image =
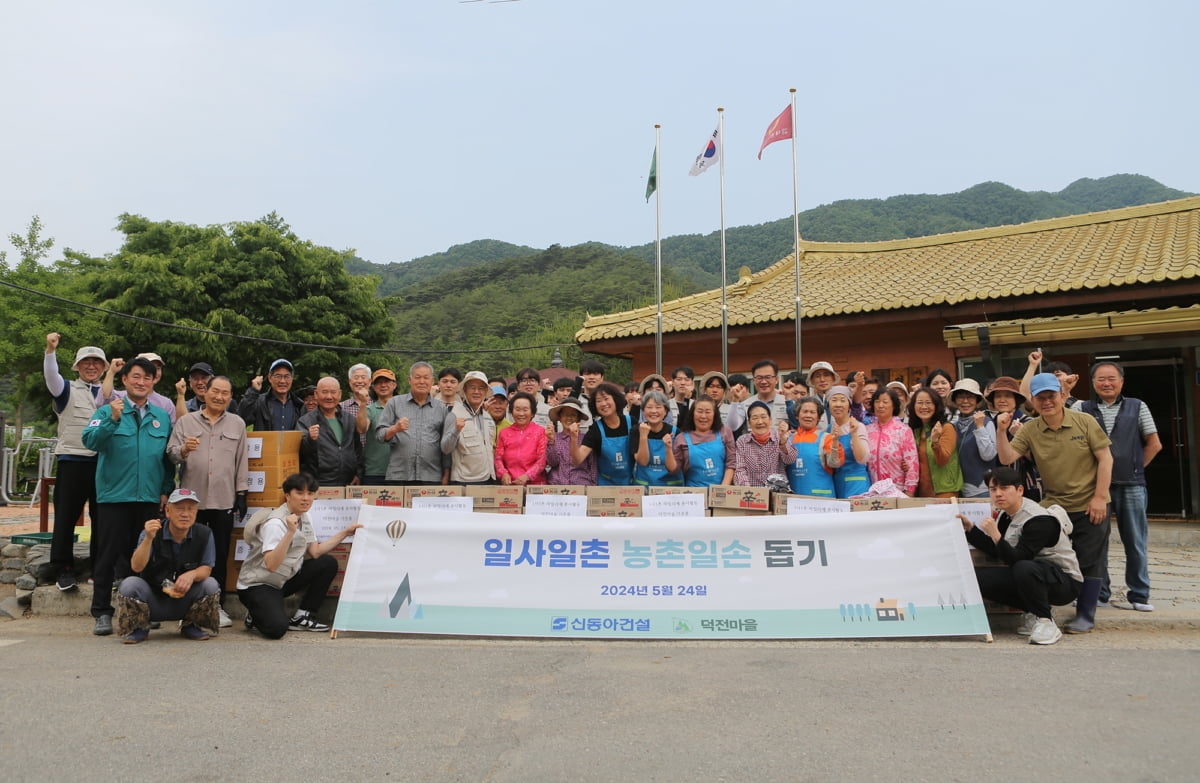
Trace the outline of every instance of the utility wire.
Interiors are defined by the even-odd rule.
[[[166,322],[116,311],[55,295],[8,281],[0,280],[0,285],[57,302],[75,308],[81,308],[98,312],[114,317],[162,327],[239,340],[296,347],[360,353],[399,355],[463,355],[504,353],[526,350],[536,350],[552,348],[574,347],[575,343],[557,343],[506,348],[460,350],[461,351],[420,349],[395,349],[343,346],[308,343],[270,338],[249,336]]]

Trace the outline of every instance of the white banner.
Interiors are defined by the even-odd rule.
[[[961,525],[950,505],[890,511],[772,516],[665,518],[542,517],[362,506],[359,521],[364,524],[351,551],[334,624],[335,630],[498,636],[658,638],[817,638],[987,635],[989,628]]]

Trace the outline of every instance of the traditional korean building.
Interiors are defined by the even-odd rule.
[[[1088,397],[1087,369],[1097,358],[1113,358],[1127,367],[1126,395],[1143,399],[1153,412],[1165,449],[1148,469],[1152,513],[1200,516],[1200,490],[1195,469],[1200,383],[1200,196],[1186,199],[1016,225],[910,239],[863,243],[801,242],[800,271],[802,364],[828,360],[841,372],[860,369],[880,379],[913,382],[937,366],[984,383],[999,374],[1022,376],[1029,352],[1040,347],[1049,359],[1066,362],[1082,377],[1075,394]],[[761,358],[773,358],[785,373],[796,365],[796,258],[789,256],[755,275],[743,268],[738,281],[727,287],[729,372],[744,371]],[[701,372],[721,368],[721,290],[716,289],[663,304],[663,371],[685,363]],[[575,337],[585,351],[632,358],[635,378],[655,371],[655,306],[588,318]]]

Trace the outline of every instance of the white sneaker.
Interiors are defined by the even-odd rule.
[[[224,609],[225,608],[219,608],[219,628],[225,628],[232,627],[232,620]]]
[[[1038,620],[1037,616],[1032,613],[1022,613],[1016,633],[1022,636],[1030,636]]]
[[[1055,643],[1060,640],[1062,636],[1062,632],[1051,618],[1037,618],[1036,623],[1030,635],[1030,643],[1042,645],[1050,645]]]
[[[1125,600],[1112,600],[1110,604],[1113,608],[1125,610],[1133,610],[1145,612],[1153,612],[1155,608],[1152,604],[1146,603],[1135,602],[1129,599],[1126,594]]]

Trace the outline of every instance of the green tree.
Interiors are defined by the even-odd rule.
[[[31,219],[24,233],[9,233],[8,238],[21,257],[10,267],[5,254],[0,254],[0,305],[4,316],[0,321],[0,365],[11,384],[6,406],[11,411],[18,442],[25,421],[51,417],[49,396],[45,391],[42,375],[46,336],[50,332],[61,332],[60,359],[67,357],[67,366],[77,347],[93,343],[98,331],[98,322],[93,314],[75,305],[81,291],[81,271],[69,258],[46,265],[55,240],[44,235],[44,224],[36,214]],[[69,368],[62,367],[64,374],[69,374]]]
[[[265,371],[272,359],[283,356],[295,363],[299,381],[314,380],[323,373],[342,375],[347,366],[360,358],[358,353],[321,347],[380,348],[392,332],[385,301],[376,298],[377,278],[351,278],[344,266],[353,253],[337,251],[299,239],[279,216],[272,212],[262,220],[204,227],[167,221],[155,222],[138,215],[122,214],[117,227],[127,236],[121,250],[109,259],[92,259],[94,271],[87,279],[96,301],[106,309],[123,315],[105,315],[112,355],[127,357],[149,349],[161,354],[166,365],[164,382],[174,382],[194,361],[206,361],[239,384]]]

